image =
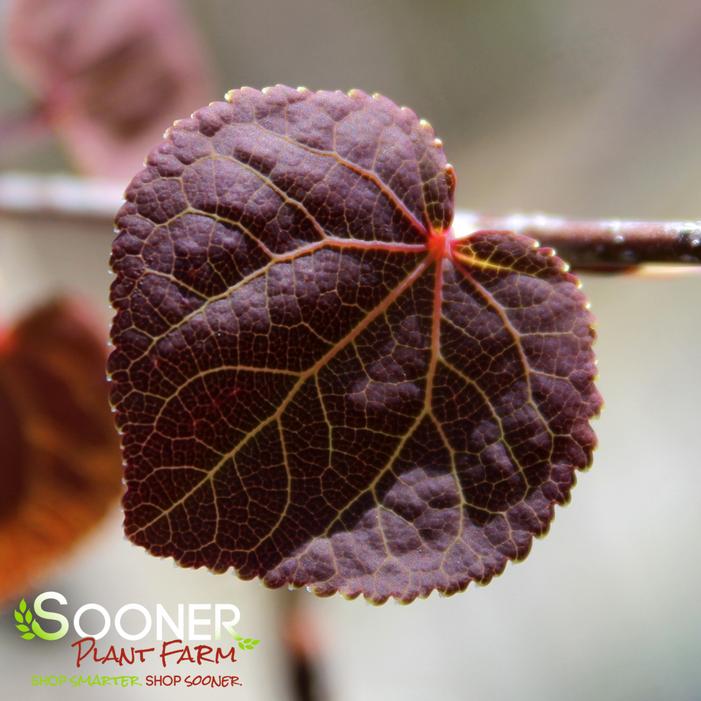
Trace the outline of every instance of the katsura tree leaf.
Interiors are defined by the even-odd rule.
[[[6,29],[8,57],[18,74],[36,95],[46,119],[62,138],[79,168],[90,174],[128,178],[142,164],[144,152],[155,142],[177,115],[188,113],[204,102],[210,90],[211,80],[202,47],[175,0],[49,0],[11,0],[7,12]]]
[[[29,587],[44,570],[91,528],[119,495],[121,471],[118,442],[107,400],[107,384],[104,377],[105,342],[98,331],[99,327],[79,303],[68,299],[59,299],[36,310],[2,333],[0,344],[0,479],[3,486],[0,495],[0,602]],[[23,598],[15,615],[24,614],[25,623],[32,623],[32,614]]]
[[[158,556],[171,556],[183,565],[222,571],[233,566],[242,578],[260,577],[268,586],[307,586],[319,594],[362,595],[375,602],[463,590],[470,581],[487,582],[511,560],[526,557],[533,537],[547,531],[555,504],[567,501],[578,468],[588,466],[596,440],[588,421],[601,407],[595,388],[592,319],[577,281],[560,259],[527,237],[489,230],[458,239],[452,227],[455,176],[430,125],[385,98],[362,93],[312,92],[279,86],[259,92],[246,87],[176,123],[128,187],[113,249],[114,350],[108,363],[126,467],[125,530],[130,539]]]

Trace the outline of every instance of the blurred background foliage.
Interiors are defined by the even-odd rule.
[[[701,470],[698,455],[698,399],[701,389],[700,277],[692,274],[667,278],[587,277],[584,285],[599,320],[600,387],[608,405],[596,426],[601,442],[592,472],[581,477],[571,506],[558,512],[551,534],[528,558],[484,589],[473,588],[456,597],[374,609],[359,601],[304,599],[331,699],[592,699],[651,701],[697,699],[701,685],[701,608],[698,601]],[[379,91],[432,122],[458,174],[457,205],[494,213],[541,210],[578,217],[701,218],[701,4],[696,0],[495,0],[257,1],[193,0],[182,4],[209,55],[218,100],[229,87],[281,83],[331,89]],[[234,578],[178,569],[125,543],[117,509],[97,533],[37,586],[67,592],[77,604],[97,600],[104,604],[232,600],[241,606],[246,633],[261,638],[261,646],[240,662],[241,699],[289,699],[278,615],[289,597]],[[54,289],[69,289],[90,297],[108,323],[106,264],[112,231],[109,220],[75,224],[38,219],[27,221],[0,214],[0,319]],[[5,697],[44,698],[29,686],[29,674],[71,667],[72,654],[56,645],[28,653],[4,619],[0,631],[0,689]],[[69,170],[71,161],[56,138],[0,145],[0,172],[53,173]],[[0,62],[0,115],[20,114],[33,100],[6,63]],[[129,697],[159,698],[159,693],[146,689]],[[209,692],[186,691],[190,700]]]
[[[521,208],[564,211],[572,215],[626,215],[682,218],[695,216],[693,194],[698,190],[699,170],[694,147],[701,135],[699,73],[701,58],[701,5],[693,0],[593,0],[586,2],[543,0],[525,3],[514,0],[470,1],[367,0],[314,2],[194,0],[184,4],[211,57],[216,77],[216,99],[232,86],[283,83],[329,89],[358,87],[383,93],[433,122],[460,176],[458,204],[497,211]],[[66,164],[55,143],[2,159],[3,168],[54,170]],[[0,107],[6,112],[21,109],[28,97],[4,66],[0,66]]]

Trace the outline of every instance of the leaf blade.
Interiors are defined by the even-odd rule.
[[[588,463],[595,441],[587,422],[601,404],[594,387],[591,318],[576,282],[559,259],[524,237],[492,231],[454,242],[450,228],[455,178],[431,129],[384,98],[293,90],[279,86],[264,93],[245,89],[177,124],[129,186],[114,246],[112,389],[126,460],[125,528],[129,538],[158,555],[171,555],[183,565],[235,568],[242,578],[261,577],[269,586],[309,586],[319,594],[341,593],[382,602],[391,596],[408,601],[437,589],[448,594],[499,573],[509,559],[521,559],[552,517],[552,505],[566,500],[576,469]],[[184,519],[195,503],[214,516],[187,547],[167,524]],[[556,441],[547,399],[549,383],[564,405],[573,407],[563,429],[577,432],[578,439]],[[579,389],[571,393],[560,384],[560,355],[574,361]],[[154,473],[143,454],[165,456]],[[562,353],[542,340],[561,333]],[[143,315],[144,299],[160,313]],[[172,475],[164,494],[161,473]]]

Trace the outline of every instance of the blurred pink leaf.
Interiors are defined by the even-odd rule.
[[[89,174],[125,178],[140,166],[148,149],[177,116],[190,112],[209,98],[212,92],[210,75],[202,48],[178,4],[172,0],[96,0],[86,3],[81,0],[13,0],[9,5],[6,26],[8,55],[18,74],[37,96],[49,124],[59,132],[78,168]]]

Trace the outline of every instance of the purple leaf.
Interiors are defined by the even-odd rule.
[[[234,567],[241,578],[261,577],[268,586],[309,586],[317,593],[409,601],[435,590],[449,594],[499,574],[508,560],[524,558],[535,535],[546,532],[556,503],[566,502],[578,469],[589,465],[596,438],[588,423],[602,401],[594,388],[593,322],[577,282],[562,261],[530,239],[506,232],[480,232],[458,241],[451,228],[455,177],[430,126],[388,99],[359,92],[313,92],[280,86],[260,92],[247,87],[175,124],[129,187],[113,249],[114,350],[108,363],[126,463],[125,530],[130,539],[158,556],[172,556],[183,565],[222,571]]]

